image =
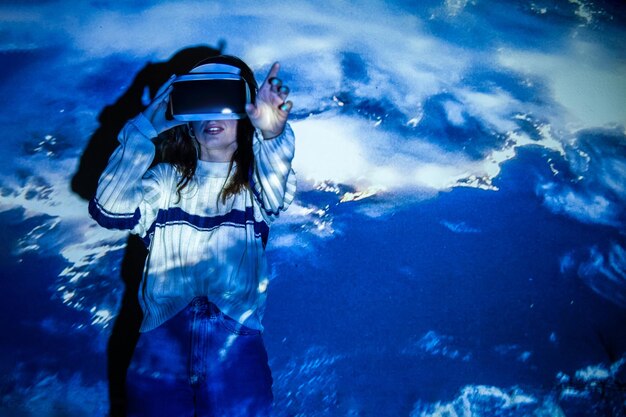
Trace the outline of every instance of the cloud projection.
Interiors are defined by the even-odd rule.
[[[265,323],[278,415],[325,416],[371,415],[408,416],[569,415],[583,409],[585,415],[623,415],[626,306],[626,130],[626,14],[610,2],[584,0],[519,2],[453,1],[341,2],[296,0],[281,6],[269,1],[70,2],[57,0],[0,4],[0,91],[6,106],[0,117],[5,138],[0,176],[3,284],[0,325],[5,333],[1,411],[13,415],[106,415],[106,343],[116,318],[124,289],[120,274],[127,251],[127,234],[100,229],[87,215],[87,202],[72,190],[72,179],[90,140],[147,66],[157,67],[182,49],[203,44],[244,58],[261,78],[277,59],[294,103],[291,124],[297,137],[295,168],[300,186],[294,204],[273,227],[268,247],[272,270]],[[148,86],[138,94],[147,101],[154,92]]]

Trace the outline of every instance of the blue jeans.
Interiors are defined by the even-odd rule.
[[[272,377],[265,348],[260,331],[246,327],[225,315],[205,297],[196,297],[185,309],[157,328],[141,334],[127,376],[128,416],[205,417],[270,416],[273,398],[272,391]]]

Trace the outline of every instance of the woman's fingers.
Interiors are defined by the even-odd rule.
[[[276,77],[274,77],[269,80],[270,90],[275,93],[279,93],[278,92],[282,85],[282,80]]]
[[[257,107],[253,104],[249,103],[245,107],[246,112],[251,120],[255,120],[258,119],[259,115],[259,111]]]
[[[170,85],[164,89],[160,90],[160,94],[156,96],[153,100],[148,106],[146,110],[153,113],[155,112],[164,111],[167,107],[169,100],[169,95],[172,90],[172,86]]]
[[[287,101],[280,106],[279,105],[280,110],[285,111],[283,112],[289,113],[293,106],[293,104],[291,101]]]
[[[155,96],[155,100],[162,97],[166,92],[172,85],[176,77],[176,75],[174,74],[160,87]],[[167,96],[168,95],[171,90],[167,92]]]
[[[144,116],[150,121],[159,134],[160,133],[182,123],[177,120],[168,120],[166,116],[167,110],[169,103],[169,97],[173,89],[173,83],[176,77],[174,74],[160,87],[152,101],[143,112]]]
[[[278,91],[278,95],[280,96],[283,101],[285,101],[290,91],[288,87],[284,85],[280,87]]]
[[[272,78],[276,78],[280,67],[280,64],[276,61],[272,66],[268,74],[261,87],[262,88],[266,86],[270,87],[272,85],[270,85]]]
[[[280,66],[277,61],[272,66],[267,76],[260,87],[254,104],[249,104],[246,108],[247,113],[254,126],[262,132],[264,138],[270,138],[278,136],[283,130],[289,114],[293,106],[292,102],[286,100],[290,92],[289,86],[283,85],[283,81],[277,76]]]
[[[289,86],[283,85],[283,81],[277,76],[281,65],[276,61],[272,66],[268,74],[260,88],[257,100],[265,102],[271,106],[281,108],[285,103],[290,91]]]

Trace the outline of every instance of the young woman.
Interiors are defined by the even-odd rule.
[[[272,380],[262,336],[262,320],[269,276],[265,256],[269,225],[292,202],[295,191],[295,176],[291,166],[294,153],[294,135],[286,121],[293,104],[286,100],[289,90],[278,77],[279,64],[275,63],[258,91],[253,73],[244,62],[232,56],[218,56],[204,61],[198,66],[215,63],[239,73],[249,87],[251,102],[245,106],[247,117],[236,119],[198,120],[186,123],[166,117],[174,77],[160,89],[156,97],[143,113],[127,123],[119,135],[120,145],[113,155],[100,179],[96,196],[90,203],[90,214],[104,227],[130,230],[143,238],[149,248],[139,298],[143,313],[141,333],[127,377],[128,416],[267,416],[273,399],[271,388]],[[164,162],[149,169],[155,154],[153,139],[163,132],[167,134],[162,153]]]

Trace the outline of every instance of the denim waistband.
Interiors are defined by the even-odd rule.
[[[217,306],[214,303],[210,302],[206,296],[198,296],[193,298],[188,307],[193,311],[197,313],[204,313],[210,317],[214,317],[219,316],[221,312]]]

